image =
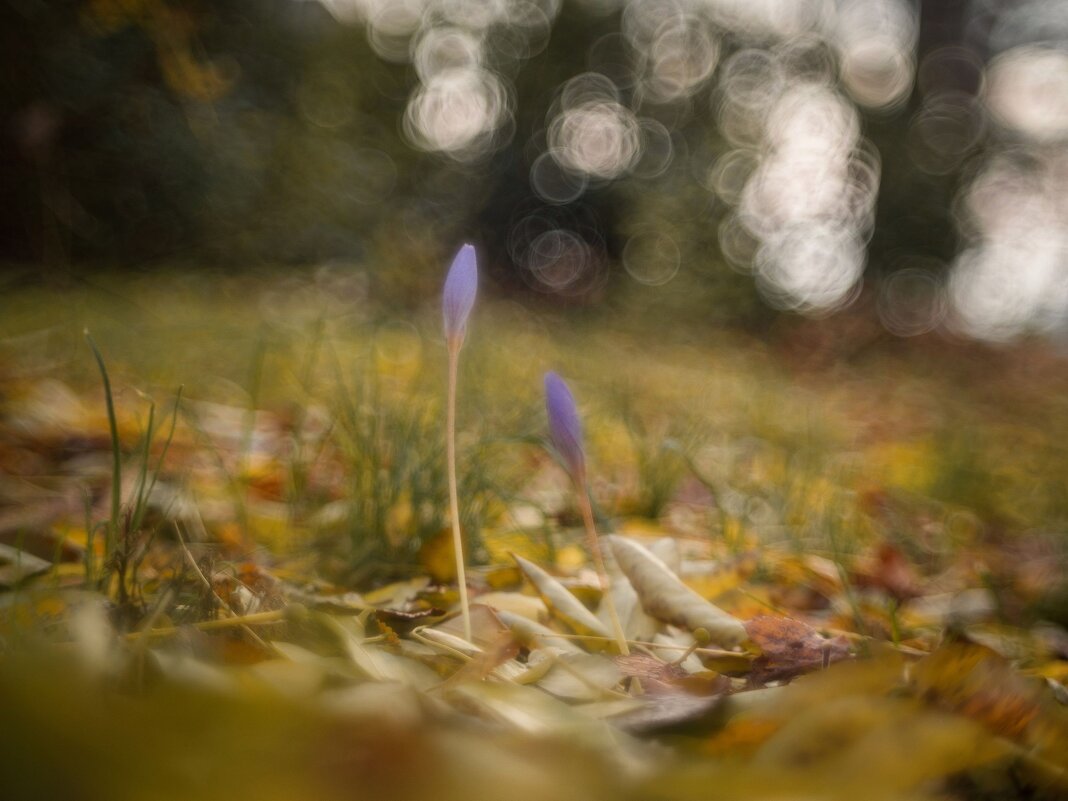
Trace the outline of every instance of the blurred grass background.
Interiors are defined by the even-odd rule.
[[[616,514],[658,517],[687,485],[703,482],[719,510],[757,532],[826,550],[824,514],[847,515],[850,539],[873,526],[933,548],[939,532],[998,538],[1015,533],[1062,531],[1068,514],[1065,394],[1056,352],[1038,342],[995,350],[937,339],[897,340],[866,328],[861,315],[842,314],[834,321],[785,323],[763,335],[702,327],[625,304],[572,315],[488,298],[478,307],[462,363],[460,409],[468,484],[478,516],[509,505],[538,470],[544,425],[539,389],[542,372],[556,368],[575,382],[588,421],[595,497]],[[365,297],[363,272],[335,267],[312,274],[220,275],[157,271],[136,281],[123,272],[60,289],[11,285],[2,300],[5,412],[16,427],[38,418],[72,438],[80,425],[103,433],[103,398],[82,331],[89,328],[109,363],[128,448],[133,448],[151,396],[163,411],[180,385],[185,389],[183,424],[195,423],[201,403],[232,410],[231,440],[251,437],[251,410],[266,410],[282,422],[281,436],[300,441],[299,426],[331,424],[300,451],[264,452],[268,464],[281,458],[298,462],[328,441],[340,451],[352,494],[384,494],[380,507],[359,525],[381,535],[390,509],[406,493],[429,493],[418,540],[432,536],[441,525],[441,425],[444,354],[435,294],[409,313],[389,310]],[[310,516],[328,497],[302,497],[289,464],[285,499]],[[404,473],[403,488],[373,477],[387,461]]]

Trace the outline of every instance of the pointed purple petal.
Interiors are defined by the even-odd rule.
[[[556,449],[564,461],[574,480],[579,481],[584,480],[585,468],[582,427],[578,414],[574,398],[565,382],[554,372],[545,373],[544,381],[547,413],[551,438]]]
[[[464,244],[453,260],[444,285],[443,300],[444,329],[447,340],[462,336],[466,327],[467,320],[473,307],[477,292],[478,280],[477,261],[475,249],[472,244]]]

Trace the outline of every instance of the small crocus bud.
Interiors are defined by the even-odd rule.
[[[444,330],[447,341],[462,340],[466,328],[466,324],[476,297],[478,282],[477,260],[474,245],[464,244],[455,257],[450,268],[444,285],[443,301]]]
[[[577,482],[581,483],[585,478],[585,464],[582,428],[574,398],[565,382],[554,372],[545,373],[544,381],[546,404],[551,439],[572,477]]]

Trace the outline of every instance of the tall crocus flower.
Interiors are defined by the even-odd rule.
[[[581,485],[585,480],[585,462],[582,427],[573,395],[567,385],[559,375],[551,371],[545,374],[544,381],[546,405],[550,434],[553,444],[575,482]]]
[[[443,292],[443,311],[445,336],[450,345],[455,340],[463,341],[467,321],[476,299],[478,278],[476,251],[472,244],[464,244],[454,258],[446,279]]]
[[[450,509],[456,564],[456,569],[465,637],[471,641],[471,624],[465,572],[465,564],[459,510],[456,469],[456,393],[458,357],[465,337],[467,321],[474,304],[477,292],[478,277],[476,253],[472,244],[464,244],[454,258],[445,281],[442,301],[445,335],[448,351],[448,388],[446,434]]]
[[[610,583],[594,521],[586,478],[586,469],[581,422],[573,395],[567,385],[559,375],[550,371],[544,377],[546,406],[551,440],[575,484],[576,492],[587,535],[587,542],[600,582],[604,599],[620,652],[625,655],[630,653],[612,596]]]

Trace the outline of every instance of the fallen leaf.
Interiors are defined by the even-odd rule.
[[[584,653],[555,652],[552,657],[553,665],[544,677],[536,685],[542,689],[559,698],[574,701],[588,701],[599,700],[611,695],[611,691],[618,685],[623,677],[623,672],[611,658],[603,655]]]
[[[751,641],[760,648],[761,654],[750,664],[749,681],[752,686],[760,686],[772,681],[782,681],[826,666],[850,657],[848,641],[842,635],[831,639],[825,638],[809,625],[793,619],[773,616],[760,616],[746,622],[745,627]]]
[[[642,607],[639,597],[630,582],[613,561],[614,570],[611,576],[610,591],[617,614],[625,636],[628,640],[645,641],[651,639],[659,626],[658,621],[646,613]],[[608,604],[602,604],[598,611],[598,618],[606,629],[611,630],[612,624]]]
[[[524,574],[533,584],[552,615],[577,634],[609,638],[609,631],[593,613],[588,609],[557,580],[537,565],[517,555],[512,554],[514,559]]]
[[[469,662],[462,667],[445,682],[445,686],[450,687],[466,682],[477,682],[485,679],[492,674],[500,667],[511,660],[518,654],[520,646],[510,632],[505,630],[500,633],[496,640],[484,649],[480,649]]]
[[[456,580],[456,567],[455,546],[451,528],[445,528],[424,541],[419,551],[419,562],[434,582],[439,583],[448,583]]]
[[[858,586],[875,588],[883,591],[900,602],[916,597],[920,594],[919,588],[920,580],[915,569],[898,547],[890,543],[885,542],[880,544],[874,553],[854,569],[854,581]]]
[[[707,629],[712,642],[725,646],[736,646],[748,637],[744,626],[740,621],[712,604],[683,583],[661,560],[637,543],[618,536],[609,535],[602,538],[609,543],[620,567],[634,587],[646,612],[659,620],[681,626],[692,632],[699,628]]]
[[[24,551],[0,543],[0,587],[12,587],[18,584],[25,578],[48,571],[52,563]]]
[[[790,720],[761,747],[753,757],[752,768],[770,774],[787,775],[791,773],[836,777],[841,783],[858,791],[867,786],[863,797],[897,798],[920,785],[1004,758],[1007,751],[978,727],[966,720],[920,710],[910,699],[846,696],[812,707]]]
[[[504,622],[496,610],[477,601],[470,607],[471,643],[479,648],[488,648],[499,639],[501,632],[508,631],[512,628]],[[445,632],[462,639],[465,635],[462,618],[457,615],[435,626],[437,631]]]
[[[633,677],[641,679],[644,687],[646,681],[665,683],[689,677],[689,673],[672,662],[667,662],[646,654],[634,652],[628,655],[616,655],[615,661],[625,677]]]
[[[506,611],[514,613],[538,622],[545,622],[549,616],[548,608],[540,598],[517,592],[488,592],[477,596],[476,603],[481,604],[499,611]]]
[[[1063,765],[1068,749],[1068,711],[1058,704],[1043,679],[1023,676],[1014,669],[1009,661],[988,647],[969,642],[952,642],[944,645],[914,666],[911,673],[913,686],[923,699],[976,721],[989,730],[1034,749],[1038,756]]]
[[[551,629],[546,626],[514,613],[505,610],[501,610],[497,613],[499,618],[510,630],[521,644],[532,650],[550,645],[565,651],[582,652],[581,648],[570,639]]]

